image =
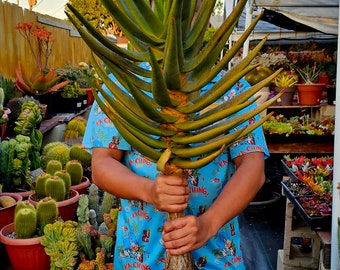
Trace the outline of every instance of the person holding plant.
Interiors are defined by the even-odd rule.
[[[150,161],[130,146],[117,130],[110,120],[95,102],[92,106],[83,140],[83,146],[92,151],[92,178],[94,183],[102,189],[122,199],[118,219],[114,260],[114,268],[119,269],[163,269],[166,253],[176,256],[191,251],[196,265],[199,269],[245,269],[240,246],[240,234],[237,215],[243,211],[254,197],[265,181],[264,168],[264,160],[269,154],[261,127],[257,128],[252,132],[226,149],[212,162],[197,170],[187,170],[187,179],[172,175],[168,176],[159,173],[156,168],[156,164]],[[220,99],[229,99],[249,88],[249,83],[242,79]],[[185,210],[186,215],[171,221],[167,220],[167,212],[177,212]],[[201,90],[201,94],[208,89],[224,75],[223,70],[210,84]],[[260,118],[257,115],[237,127],[236,130]],[[110,77],[114,83],[123,88],[111,73]],[[247,110],[254,108],[257,104],[253,103]]]

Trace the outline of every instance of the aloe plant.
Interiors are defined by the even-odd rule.
[[[135,50],[126,50],[112,43],[92,26],[72,5],[68,4],[67,16],[96,56],[100,58],[108,69],[128,92],[112,82],[103,68],[93,59],[93,64],[97,72],[110,91],[108,94],[98,83],[96,87],[103,98],[102,100],[94,90],[95,98],[102,110],[107,114],[121,134],[132,146],[150,160],[157,163],[157,169],[165,174],[185,174],[184,169],[197,169],[211,162],[227,147],[261,125],[267,117],[233,133],[227,132],[259,113],[275,101],[281,94],[249,112],[236,116],[231,116],[256,101],[252,96],[275,77],[280,70],[236,97],[223,103],[204,113],[199,113],[216,101],[246,74],[259,65],[249,65],[267,39],[265,37],[253,51],[232,68],[228,70],[223,78],[202,95],[199,94],[200,90],[214,78],[226,66],[239,50],[260,18],[259,15],[234,45],[219,59],[221,54],[248,0],[241,0],[217,31],[207,45],[203,47],[204,33],[217,0],[204,0],[196,15],[197,0],[155,0],[151,6],[150,1],[116,0],[117,1],[102,0],[102,4],[105,6],[129,40]],[[194,264],[190,253],[179,256],[167,256],[164,269],[194,269]],[[140,61],[149,63],[151,70],[144,69],[139,66]],[[169,219],[175,219],[185,213],[169,213]],[[149,91],[153,95],[145,95]]]
[[[17,78],[16,85],[18,90],[24,94],[44,94],[57,91],[57,90],[62,88],[68,85],[69,81],[57,82],[62,77],[57,75],[55,69],[47,71],[43,71],[37,68],[33,71],[31,75],[29,75],[26,69],[23,64],[20,64],[20,69],[15,70]]]

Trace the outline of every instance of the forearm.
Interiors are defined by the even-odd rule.
[[[95,184],[100,188],[116,196],[116,197],[133,200],[139,200],[147,202],[150,202],[150,197],[147,195],[150,194],[151,184],[151,180],[136,174],[119,161],[122,157],[115,157],[108,155],[106,151],[102,149],[94,149],[92,156],[92,179]]]
[[[245,209],[254,197],[265,181],[264,168],[264,159],[262,153],[253,153],[248,156],[243,158],[242,162],[238,161],[236,170],[231,178],[218,197],[204,215],[203,222],[206,221],[209,226],[211,236],[215,235],[218,230],[225,224]],[[214,222],[210,223],[212,219]]]

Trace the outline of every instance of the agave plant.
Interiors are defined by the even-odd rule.
[[[224,149],[262,124],[268,117],[235,132],[229,133],[233,128],[259,113],[275,101],[281,94],[253,110],[236,116],[231,116],[257,100],[251,97],[277,75],[280,70],[236,97],[202,113],[202,111],[215,102],[246,74],[258,65],[249,65],[267,39],[265,37],[253,51],[232,68],[227,71],[225,76],[203,95],[198,92],[207,84],[224,68],[240,49],[261,16],[256,19],[233,46],[219,59],[220,55],[234,28],[247,0],[241,0],[205,47],[203,47],[204,33],[214,7],[216,0],[204,0],[195,15],[197,0],[155,0],[151,6],[150,1],[116,0],[102,0],[102,4],[105,6],[129,40],[135,50],[126,50],[112,43],[92,26],[72,5],[68,4],[68,17],[95,55],[101,59],[109,71],[114,74],[126,91],[111,81],[106,72],[93,58],[93,65],[111,93],[105,92],[98,83],[96,86],[103,99],[94,92],[96,100],[101,108],[110,118],[123,137],[137,150],[150,160],[157,163],[157,169],[165,174],[185,174],[185,169],[197,169],[213,161]],[[194,269],[194,264],[190,253],[179,256],[167,256],[164,269]],[[151,70],[144,69],[139,66],[140,61],[149,63]],[[175,219],[184,213],[169,213],[169,219]],[[145,95],[149,91],[153,95]]]

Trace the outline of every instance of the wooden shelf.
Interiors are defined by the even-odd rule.
[[[319,142],[317,143],[313,142],[309,142],[287,143],[267,143],[268,148],[270,153],[273,154],[287,154],[291,153],[300,154],[333,154],[334,152],[334,145],[333,141],[326,141],[324,142]]]

